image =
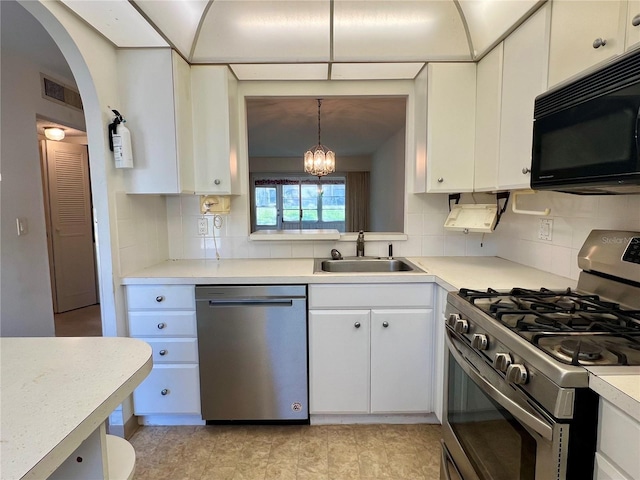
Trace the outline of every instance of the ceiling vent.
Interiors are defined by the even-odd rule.
[[[48,76],[41,73],[41,80],[42,94],[43,98],[56,102],[56,103],[71,107],[78,110],[83,110],[82,102],[78,90],[68,86],[64,85]]]

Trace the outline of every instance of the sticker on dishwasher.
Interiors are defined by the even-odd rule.
[[[299,402],[293,402],[291,406],[292,411],[297,412],[303,411],[302,410],[302,404]]]

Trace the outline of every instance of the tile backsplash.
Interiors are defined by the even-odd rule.
[[[405,216],[407,240],[392,242],[395,256],[498,256],[573,279],[578,278],[577,253],[591,229],[615,229],[640,231],[640,195],[598,196],[582,196],[550,192],[521,196],[519,208],[529,210],[552,209],[549,217],[516,214],[511,211],[512,198],[495,232],[484,235],[445,231],[443,225],[448,213],[448,194],[409,194]],[[199,206],[200,196],[135,196],[117,192],[116,199],[121,271],[125,274],[166,259],[216,259],[216,247],[221,258],[297,258],[328,257],[331,249],[336,248],[346,256],[355,255],[355,241],[249,241],[248,197],[243,195],[232,198],[230,214],[221,216],[222,223],[219,229],[214,227],[214,217],[206,214],[207,235],[198,235],[198,219],[202,218]],[[366,241],[366,255],[385,256],[388,250],[388,241]],[[537,238],[542,218],[553,220],[551,241]],[[463,203],[488,203],[496,197],[480,194],[464,194]]]
[[[216,259],[216,245],[221,258],[291,258],[328,257],[332,248],[337,248],[346,256],[355,256],[355,241],[249,241],[249,222],[246,196],[233,197],[231,203],[231,214],[222,216],[222,227],[214,231],[213,216],[207,214],[208,234],[198,235],[197,222],[202,216],[199,212],[199,196],[172,196],[166,198],[169,246],[169,259]],[[495,243],[490,235],[465,235],[459,232],[445,232],[443,227],[448,211],[448,196],[441,194],[409,195],[406,215],[408,240],[392,242],[395,256],[496,255]],[[383,256],[388,252],[388,241],[366,241],[366,255]]]
[[[498,255],[504,258],[556,274],[577,279],[579,272],[577,261],[578,252],[591,230],[596,229],[612,229],[640,231],[640,195],[583,196],[551,192],[539,192],[534,195],[522,196],[517,208],[537,211],[551,208],[549,217],[515,214],[508,209],[494,234]],[[551,240],[542,240],[538,238],[540,222],[544,217],[553,220]]]

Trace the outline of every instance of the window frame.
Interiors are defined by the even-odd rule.
[[[251,221],[251,233],[263,230],[289,230],[283,227],[287,224],[298,223],[298,229],[317,229],[330,228],[323,224],[329,223],[333,224],[338,223],[342,223],[342,227],[341,232],[344,232],[346,227],[346,219],[342,222],[326,222],[322,219],[323,213],[323,197],[319,195],[316,205],[318,220],[316,221],[302,220],[302,189],[303,181],[309,182],[310,178],[307,174],[283,173],[279,174],[257,173],[251,174],[250,193]],[[256,182],[265,180],[280,181],[283,183],[277,183],[272,186],[276,188],[276,225],[261,226],[257,225],[256,188],[263,185],[256,185]],[[297,222],[285,221],[283,213],[284,208],[283,185],[297,185],[299,194],[298,206],[300,220]],[[315,180],[319,186],[326,185],[329,181],[333,184],[339,184],[345,186],[345,200],[346,198],[346,175],[337,174],[330,177],[323,181],[323,179]],[[346,216],[346,203],[345,205],[345,218]],[[296,183],[285,183],[287,182],[298,182]]]

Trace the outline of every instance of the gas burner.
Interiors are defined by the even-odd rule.
[[[603,349],[599,346],[576,339],[567,339],[561,341],[559,345],[559,350],[573,358],[577,357],[578,360],[583,360],[593,361],[599,359],[602,355]]]

